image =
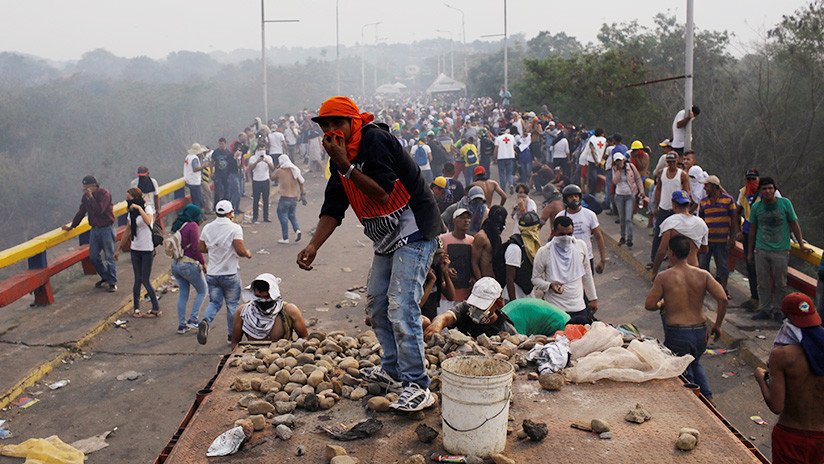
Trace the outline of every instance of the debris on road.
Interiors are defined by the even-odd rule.
[[[651,419],[651,414],[639,403],[633,409],[629,411],[625,417],[625,421],[630,422],[636,423],[640,424]]]
[[[425,424],[420,424],[416,427],[415,432],[417,435],[420,442],[425,443],[430,443],[438,436],[439,432]]]
[[[360,298],[362,297],[358,294],[350,291],[348,291],[344,293],[344,296],[349,299],[356,300],[362,299]]]
[[[247,438],[246,434],[241,426],[237,426],[224,432],[215,439],[207,451],[206,455],[210,457],[215,456],[223,456],[233,454],[239,449],[242,444]]]
[[[383,426],[382,422],[374,418],[370,418],[357,423],[357,424],[348,429],[341,426],[333,426],[329,427],[325,426],[321,426],[320,428],[336,439],[342,441],[350,441],[358,439],[366,438],[373,435],[379,431]]]
[[[122,381],[126,380],[133,381],[140,377],[140,376],[144,375],[143,373],[134,371],[127,371],[117,376],[116,378],[118,381]]]
[[[754,422],[759,425],[768,425],[768,423],[761,418],[762,417],[755,415],[757,416],[751,416],[750,419]]]
[[[27,458],[26,462],[72,464],[84,464],[84,456],[82,452],[67,444],[55,435],[43,439],[41,438],[29,439],[18,445],[5,445],[0,452],[4,456]]]
[[[85,454],[89,454],[105,448],[109,446],[109,444],[106,440],[110,434],[117,430],[117,426],[114,429],[85,439],[77,440],[69,445],[73,447]]]
[[[523,421],[522,427],[524,431],[531,441],[540,441],[544,439],[548,434],[547,424],[539,422],[534,422],[528,419]]]
[[[28,397],[21,397],[11,403],[13,405],[25,409],[40,401],[38,399]]]
[[[65,379],[48,385],[49,389],[54,390],[60,389],[61,388],[69,384],[70,380]]]
[[[681,428],[678,434],[678,437],[676,441],[676,447],[680,450],[684,451],[688,451],[692,450],[697,446],[699,439],[700,434],[698,430],[690,428]]]

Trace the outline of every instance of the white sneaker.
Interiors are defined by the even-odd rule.
[[[409,412],[419,411],[434,405],[436,401],[435,397],[431,393],[428,388],[424,389],[420,388],[417,384],[413,383],[406,386],[396,402],[390,404],[390,408],[400,411]]]
[[[295,242],[297,242],[301,240],[302,234],[300,230],[298,230],[297,229],[296,234]]]
[[[277,243],[282,244],[288,244],[291,242],[287,239],[279,239],[277,242]]]

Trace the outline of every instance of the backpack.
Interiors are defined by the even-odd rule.
[[[474,150],[470,149],[466,151],[466,165],[469,166],[473,165],[478,164],[478,159],[477,155]]]
[[[522,255],[520,268],[516,272],[514,282],[525,294],[529,294],[533,289],[533,285],[531,280],[533,268],[533,263],[528,259],[524,245],[523,239],[520,234],[513,234],[501,247],[496,258],[502,265],[497,268],[501,270],[496,273],[496,278],[503,288],[506,289],[506,274],[505,255],[506,251],[511,244],[517,245],[521,250]],[[504,275],[497,275],[500,273]]]
[[[164,242],[163,225],[158,221],[156,221],[151,229],[153,246],[156,248],[157,247]]]
[[[182,238],[179,230],[174,232],[164,235],[162,240],[163,246],[165,250],[166,255],[175,260],[181,259],[184,255],[181,243]]]
[[[414,159],[416,163],[420,166],[424,166],[429,162],[428,157],[425,149],[423,145],[419,144],[416,149],[414,155]]]

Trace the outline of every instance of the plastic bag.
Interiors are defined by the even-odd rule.
[[[223,456],[235,453],[246,439],[242,426],[237,426],[219,435],[212,443],[207,451],[207,456]]]
[[[527,353],[526,358],[529,361],[535,361],[537,365],[537,372],[541,374],[556,372],[566,367],[569,357],[569,340],[562,335],[557,337],[556,341],[549,343],[545,345],[537,344]]]
[[[623,338],[621,332],[614,328],[596,320],[591,326],[589,330],[580,339],[570,342],[570,350],[573,360],[589,355],[590,353],[607,350],[609,348],[622,346],[623,342]]]
[[[621,347],[613,347],[601,352],[595,352],[577,360],[574,366],[566,370],[572,382],[592,382],[603,379],[618,381],[639,383],[655,379],[664,379],[679,376],[695,358],[690,355],[678,357],[664,352],[656,341],[644,340],[633,340],[626,349]]]
[[[555,338],[559,336],[564,336],[570,341],[581,339],[587,332],[586,326],[578,324],[567,324],[563,331],[556,331]]]
[[[29,439],[18,445],[7,445],[1,449],[0,454],[12,457],[26,458],[25,464],[84,464],[84,454],[80,451],[65,443],[55,435],[43,439],[39,438],[35,439]]]

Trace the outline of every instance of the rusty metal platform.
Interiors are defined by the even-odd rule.
[[[607,462],[640,464],[679,463],[766,463],[770,462],[739,434],[708,404],[684,387],[682,380],[674,379],[637,384],[601,381],[596,384],[568,385],[558,392],[543,391],[537,381],[526,381],[525,369],[520,371],[514,383],[510,426],[517,430],[524,419],[545,422],[549,430],[549,436],[541,442],[518,440],[514,434],[508,436],[504,454],[520,463],[580,463]],[[441,435],[431,444],[420,443],[413,431],[419,422],[423,422],[441,432],[440,412],[437,407],[427,410],[421,419],[389,412],[376,414],[385,426],[373,438],[339,443],[327,435],[316,431],[318,425],[353,424],[367,417],[367,412],[360,402],[342,400],[330,410],[310,413],[297,409],[298,424],[290,441],[277,439],[271,426],[255,434],[234,456],[206,458],[206,451],[215,437],[232,426],[235,420],[247,417],[247,412],[237,406],[238,399],[245,394],[229,391],[229,384],[243,371],[221,365],[210,392],[199,397],[180,429],[156,462],[160,464],[240,462],[247,463],[323,463],[325,445],[330,443],[342,446],[362,463],[385,464],[403,462],[412,454],[422,454],[427,457],[434,452],[443,452]],[[605,420],[612,426],[612,440],[601,440],[594,434],[570,428],[572,422],[588,422],[594,418]],[[681,427],[696,428],[702,433],[698,447],[689,453],[675,449],[676,434]],[[642,403],[654,417],[641,425],[625,422],[623,416],[637,403]],[[306,456],[297,457],[293,453],[299,444],[306,448]]]

